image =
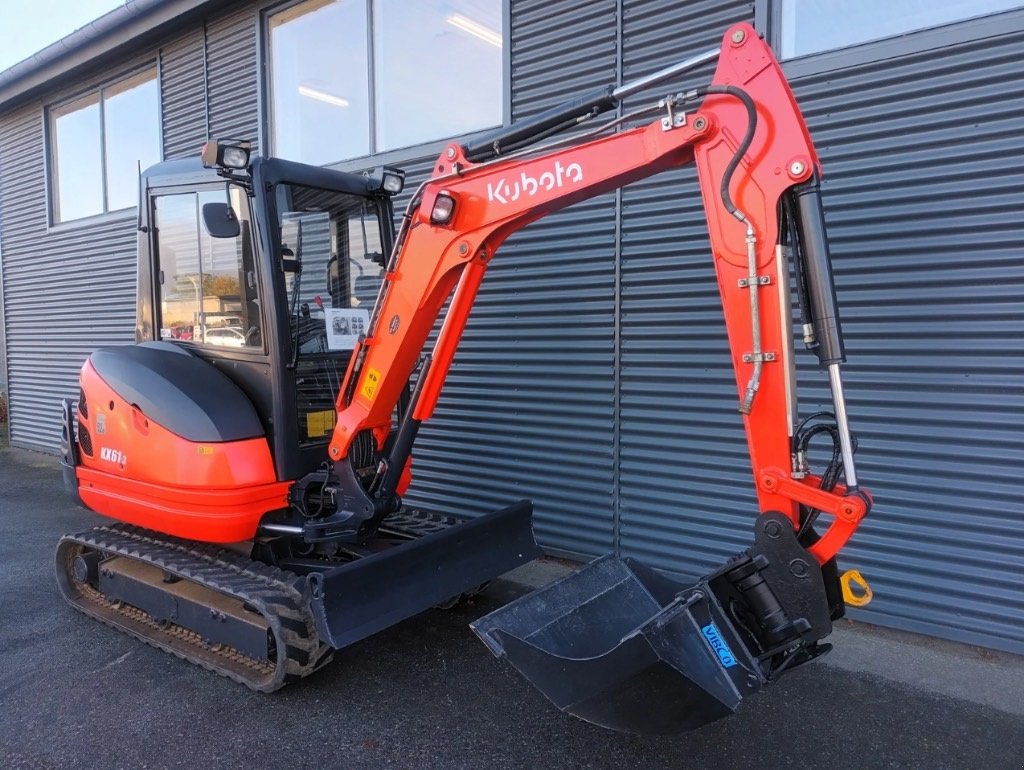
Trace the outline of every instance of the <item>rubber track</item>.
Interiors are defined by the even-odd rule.
[[[115,524],[64,537],[58,544],[56,555],[57,580],[64,596],[76,609],[146,643],[261,692],[271,692],[314,672],[331,661],[333,649],[319,640],[302,578],[290,572],[255,561],[244,555],[212,545],[197,543],[162,535],[130,525]],[[84,548],[145,562],[178,577],[241,600],[265,618],[274,637],[274,660],[257,660],[229,647],[210,648],[196,632],[176,625],[158,624],[147,614],[129,605],[112,603],[91,586],[74,580],[72,565],[75,557]]]

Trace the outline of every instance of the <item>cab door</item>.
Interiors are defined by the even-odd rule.
[[[272,356],[267,348],[265,307],[259,292],[261,286],[249,197],[242,187],[221,182],[210,184],[150,189],[148,239],[152,290],[148,304],[143,296],[140,271],[140,319],[149,303],[150,325],[139,324],[138,335],[181,345],[216,367],[239,386],[253,404],[273,448],[275,424],[273,417]],[[238,223],[234,235],[213,234],[204,219],[204,208],[214,207],[221,217],[226,210]]]

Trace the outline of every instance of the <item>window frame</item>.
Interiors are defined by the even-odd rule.
[[[376,99],[374,73],[374,38],[373,0],[364,0],[366,5],[367,27],[369,122],[369,152],[364,155],[339,158],[320,165],[341,170],[352,170],[365,168],[368,159],[388,163],[439,153],[453,137],[445,136],[395,148],[380,149],[376,141]],[[259,90],[259,133],[271,156],[277,157],[277,151],[273,112],[272,61],[270,36],[271,32],[271,17],[291,10],[311,0],[285,0],[261,9],[257,61],[261,79]],[[511,58],[511,0],[499,0],[501,4],[503,46],[502,51],[501,118],[499,123],[474,129],[458,136],[469,138],[485,134],[509,125],[512,111]]]
[[[45,176],[48,230],[57,232],[110,220],[129,218],[138,208],[138,198],[133,205],[114,209],[108,208],[107,151],[104,98],[105,92],[142,75],[152,73],[157,92],[157,141],[159,148],[158,163],[165,160],[163,128],[163,109],[160,59],[150,59],[116,75],[47,105],[43,109]],[[63,220],[59,218],[59,161],[56,142],[56,120],[65,109],[92,96],[98,97],[99,119],[101,185],[103,210],[95,214]],[[73,109],[62,114],[73,114]]]
[[[929,51],[985,38],[999,36],[1024,30],[1024,8],[1017,8],[903,33],[888,37],[859,43],[842,48],[827,50],[781,60],[782,67],[788,79],[822,74],[842,69]],[[768,31],[768,39],[775,50],[779,49],[782,31],[782,0],[755,0],[755,27]]]

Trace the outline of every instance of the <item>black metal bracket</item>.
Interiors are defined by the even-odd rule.
[[[288,495],[289,506],[303,516],[302,539],[307,543],[323,543],[328,542],[359,543],[372,536],[383,518],[400,507],[400,498],[396,495],[386,498],[371,498],[364,489],[350,462],[346,459],[332,465],[329,470],[320,470],[302,477],[290,487]]]
[[[781,513],[769,512],[760,516],[755,526],[755,541],[749,553],[756,561],[760,556],[765,563],[760,572],[786,614],[796,625],[802,627],[801,636],[806,643],[823,639],[831,633],[831,615],[821,567],[813,556],[799,542],[791,521]]]
[[[80,458],[75,431],[75,419],[72,399],[62,399],[61,445],[61,458],[60,462],[63,482],[66,490],[79,505],[83,505],[80,495],[76,469],[80,462]]]

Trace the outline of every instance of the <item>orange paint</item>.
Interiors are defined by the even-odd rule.
[[[97,513],[176,536],[207,542],[232,542],[251,539],[262,516],[268,511],[285,507],[289,482],[278,482],[266,438],[219,443],[189,441],[158,425],[115,393],[87,361],[81,371],[81,386],[88,404],[88,419],[78,415],[79,425],[89,431],[93,453],[80,452],[81,464],[77,470],[81,500]]]

